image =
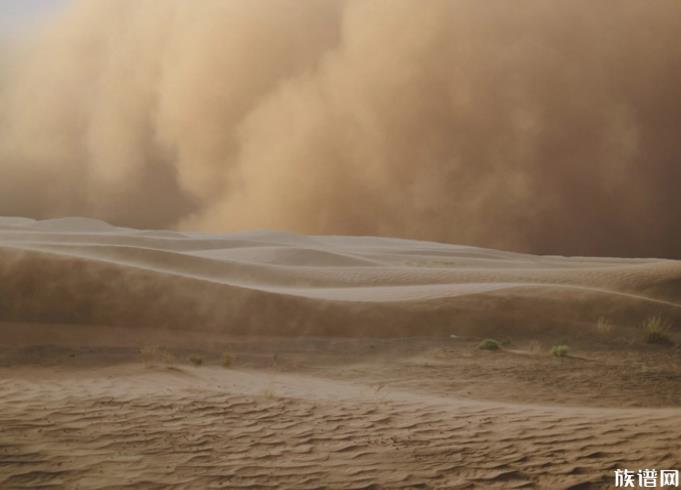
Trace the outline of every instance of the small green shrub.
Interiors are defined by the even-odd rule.
[[[227,368],[231,367],[233,363],[233,359],[230,353],[226,352],[224,352],[222,358],[222,366],[226,368]]]
[[[204,360],[203,359],[201,356],[197,355],[192,355],[189,357],[189,361],[195,366],[199,366],[203,365]]]
[[[644,338],[645,341],[650,344],[669,345],[673,343],[670,337],[670,323],[659,316],[653,316],[644,321],[642,326]]]
[[[500,344],[496,340],[490,339],[485,339],[478,345],[478,349],[484,350],[495,351],[499,350],[501,348]]]
[[[567,357],[569,352],[569,346],[565,345],[556,345],[552,347],[551,352],[553,356],[558,357]]]

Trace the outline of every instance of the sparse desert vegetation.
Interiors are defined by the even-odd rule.
[[[140,349],[140,356],[145,364],[147,366],[151,366],[156,361],[159,349],[159,346],[145,346]]]
[[[478,345],[478,349],[483,350],[494,351],[498,351],[501,347],[499,342],[493,339],[485,339]]]
[[[193,365],[198,367],[199,366],[203,365],[204,362],[203,357],[199,356],[201,355],[194,354],[190,356],[189,355],[189,360]]]
[[[168,366],[175,364],[177,360],[174,354],[166,350],[162,349],[160,354],[162,363]]]
[[[229,368],[231,367],[233,363],[233,359],[232,355],[228,352],[224,352],[221,359],[221,363],[224,368]]]
[[[564,344],[559,344],[561,345],[556,345],[552,347],[551,352],[551,354],[555,357],[563,358],[568,356],[570,350],[569,346]]]
[[[643,334],[645,342],[650,344],[665,345],[671,345],[673,342],[670,336],[671,328],[671,323],[659,316],[653,316],[644,321],[642,325]]]
[[[170,352],[158,346],[145,346],[140,349],[140,355],[145,365],[148,367],[158,364],[173,365],[176,361],[176,357]]]
[[[266,399],[272,399],[276,397],[276,393],[272,387],[269,387],[262,390],[261,396]]]
[[[614,330],[614,325],[605,317],[600,317],[596,324],[596,329],[597,333],[604,337],[609,337],[613,334]]]

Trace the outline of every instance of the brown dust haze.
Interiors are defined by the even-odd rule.
[[[120,225],[225,231],[246,228],[276,228],[308,233],[387,235],[454,242],[543,253],[681,257],[681,2],[674,0],[573,0],[553,3],[542,0],[96,0],[74,0],[57,16],[10,47],[0,46],[0,215],[43,217],[77,215],[101,218]]]

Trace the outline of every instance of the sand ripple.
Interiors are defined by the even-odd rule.
[[[97,376],[51,379],[27,381],[5,379],[0,382],[2,442],[0,446],[0,488],[274,488],[303,489],[436,488],[604,488],[612,482],[611,472],[618,467],[681,467],[681,431],[676,410],[633,410],[538,407],[448,399],[397,392],[372,393],[358,385],[280,375],[276,383],[262,373],[221,373],[204,369],[202,376],[164,371],[101,373]]]

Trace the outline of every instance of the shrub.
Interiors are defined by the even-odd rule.
[[[479,349],[483,350],[496,351],[500,349],[500,344],[496,340],[490,339],[484,339],[478,346]]]
[[[146,366],[151,366],[158,358],[159,346],[145,346],[140,349],[140,355],[142,359]]]
[[[272,399],[276,397],[274,390],[270,388],[266,388],[268,389],[264,389],[261,394],[262,397],[268,399]]]
[[[670,323],[658,316],[653,316],[644,321],[642,326],[644,338],[645,341],[650,344],[669,345],[673,343],[669,335],[670,331]]]
[[[601,335],[605,336],[609,336],[613,333],[614,329],[613,324],[608,321],[606,317],[600,317],[597,322],[596,327],[596,331]]]
[[[227,352],[224,352],[222,358],[222,366],[226,368],[228,368],[232,366],[233,360],[231,355]]]
[[[551,352],[553,356],[558,357],[567,357],[569,352],[569,346],[565,345],[556,345],[552,347]]]
[[[203,363],[204,362],[202,357],[198,355],[192,355],[189,357],[189,361],[195,366],[201,366]]]
[[[169,366],[175,364],[176,360],[176,359],[175,355],[170,352],[165,350],[161,350],[161,361],[165,364]]]
[[[171,365],[175,363],[176,358],[172,353],[157,346],[146,346],[140,349],[140,354],[146,366],[151,366],[158,362],[161,362],[167,365]]]

